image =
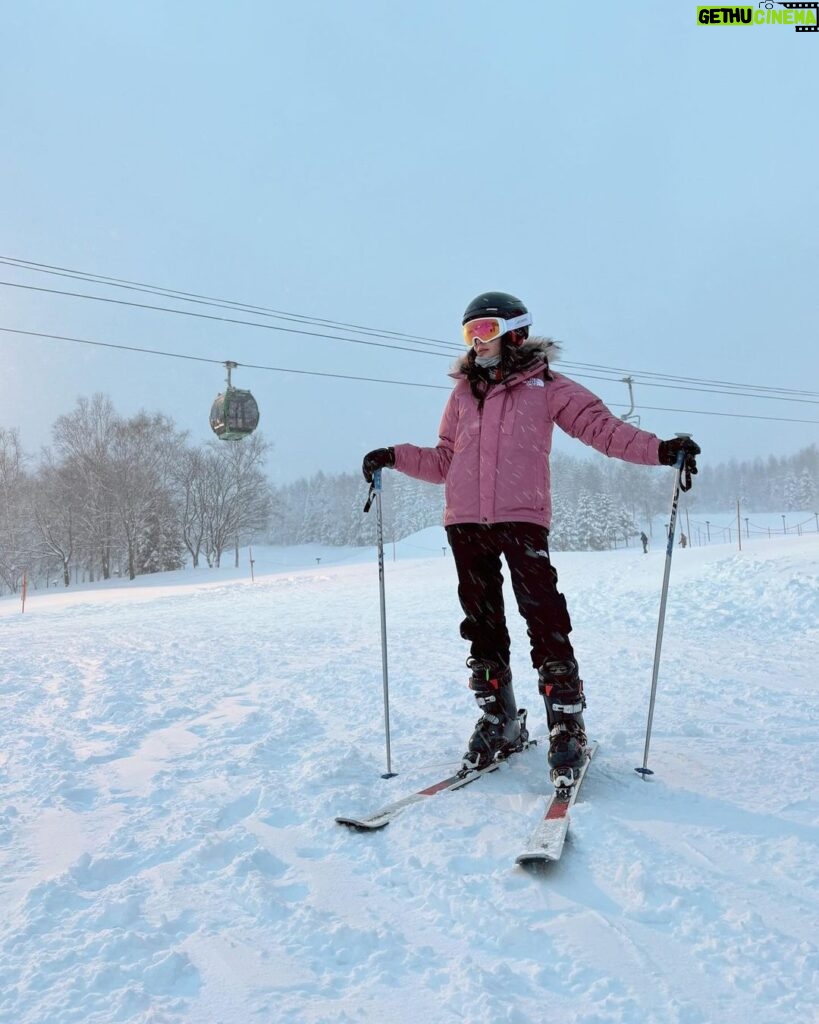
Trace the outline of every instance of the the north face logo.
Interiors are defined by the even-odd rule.
[[[530,379],[526,381],[526,386],[531,387],[539,387],[541,388],[545,386],[543,379],[539,377],[530,378]]]

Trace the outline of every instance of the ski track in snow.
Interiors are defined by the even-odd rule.
[[[759,542],[740,554],[725,546],[675,554],[650,761],[657,774],[647,783],[632,771],[642,760],[663,553],[556,554],[555,558],[575,621],[574,638],[589,697],[587,724],[601,746],[584,786],[561,863],[532,871],[515,868],[514,858],[537,819],[547,779],[542,744],[469,788],[408,809],[383,831],[365,836],[334,825],[334,814],[366,812],[448,772],[458,760],[477,714],[468,691],[452,560],[436,557],[386,561],[393,760],[400,777],[385,781],[378,578],[374,563],[337,565],[218,583],[203,570],[174,587],[105,590],[32,596],[23,617],[15,600],[0,601],[0,900],[0,1020],[23,1024],[205,1024],[319,1024],[580,1021],[590,1024],[778,1024],[819,1021],[819,843],[817,661],[819,657],[819,537]],[[532,735],[546,732],[522,623],[511,613],[517,700],[529,708]],[[440,552],[439,531],[426,531],[415,543]]]

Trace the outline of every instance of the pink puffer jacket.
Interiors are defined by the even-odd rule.
[[[460,367],[450,373],[457,381],[444,410],[436,448],[424,448],[409,444],[394,445],[396,470],[431,483],[446,483],[445,525],[464,523],[530,522],[549,527],[551,522],[550,457],[553,424],[606,455],[637,464],[658,465],[658,437],[621,421],[590,391],[568,378],[549,370],[552,380],[546,379],[544,360],[555,356],[557,347],[547,339],[534,338],[525,345],[540,357],[534,364],[490,388],[481,410]]]

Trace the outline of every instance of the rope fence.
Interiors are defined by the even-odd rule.
[[[819,533],[819,512],[815,512],[796,522],[789,522],[786,514],[780,514],[781,525],[762,524],[752,521],[750,516],[742,516],[740,501],[737,501],[737,512],[725,521],[695,519],[686,514],[687,542],[693,546],[702,546],[711,543],[733,543],[735,539],[741,549],[741,539],[758,539],[765,536],[770,539],[785,535],[801,536],[805,533]]]

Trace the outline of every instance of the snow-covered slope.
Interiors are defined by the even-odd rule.
[[[562,862],[534,876],[514,866],[514,857],[538,815],[546,780],[541,746],[466,790],[415,806],[376,835],[353,834],[332,823],[335,813],[365,811],[435,778],[458,762],[476,715],[466,680],[453,568],[440,531],[430,530],[386,551],[393,778],[385,781],[378,577],[371,553],[302,553],[301,568],[288,568],[283,553],[258,551],[254,584],[243,569],[31,595],[22,616],[18,599],[0,601],[0,1020],[23,1024],[136,1022],[245,1024],[587,1022],[695,1024],[814,1021],[819,987],[819,703],[819,536],[758,541],[742,552],[716,546],[675,553],[650,763],[657,775],[647,783],[632,771],[642,760],[663,551],[557,555],[556,561],[575,621],[574,638],[589,697],[587,724],[601,745],[576,810]],[[514,618],[516,692],[536,735],[545,728],[520,620]]]

